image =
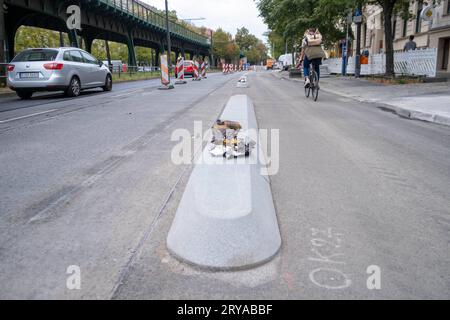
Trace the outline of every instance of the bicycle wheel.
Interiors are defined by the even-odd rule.
[[[318,100],[319,88],[319,81],[317,73],[314,71],[312,74],[311,80],[312,92],[312,98],[316,101]]]
[[[311,85],[307,87],[305,87],[305,94],[306,98],[309,98],[311,91]]]

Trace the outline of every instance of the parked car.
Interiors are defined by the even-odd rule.
[[[105,91],[112,91],[112,76],[107,66],[103,63],[85,51],[77,48],[37,48],[24,50],[15,57],[7,67],[8,72],[7,83],[9,88],[15,91],[20,98],[25,99],[30,99],[35,91],[64,91],[67,96],[76,97],[85,89],[100,87]]]
[[[184,70],[185,76],[187,75],[194,76],[194,62],[191,60],[185,60],[184,65]]]
[[[114,73],[115,72],[120,72],[122,67],[123,62],[120,60],[111,60],[111,66],[110,70]],[[108,66],[109,62],[106,60],[102,62],[107,66]]]

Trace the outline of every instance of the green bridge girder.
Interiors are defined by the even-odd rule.
[[[140,2],[133,0],[96,0],[97,2],[102,3],[115,10],[117,10],[121,13],[127,15],[153,27],[160,29],[162,31],[166,31],[165,17],[140,3]],[[169,28],[172,36],[179,37],[183,39],[197,43],[204,46],[210,46],[210,39],[199,34],[177,23],[170,21],[169,24]]]
[[[134,45],[156,49],[157,55],[167,49],[165,16],[155,11],[151,7],[136,0],[0,0],[5,6],[6,10],[0,18],[0,23],[4,24],[6,32],[3,36],[5,44],[0,50],[7,49],[0,56],[6,56],[6,61],[10,61],[14,55],[15,34],[18,28],[23,25],[39,27],[68,33],[72,45],[77,46],[77,38],[75,34],[82,37],[86,42],[86,48],[90,48],[93,40],[99,39],[124,43],[128,46],[129,54],[129,64],[134,66],[136,62]],[[209,55],[211,50],[210,39],[187,28],[171,20],[169,26],[172,40],[171,49],[178,54],[188,53],[192,55]],[[81,9],[81,22],[82,30],[75,33],[67,29],[66,22],[68,17],[66,10],[69,5],[78,5]]]

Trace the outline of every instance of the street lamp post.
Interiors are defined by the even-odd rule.
[[[170,80],[171,60],[171,42],[169,24],[169,17],[168,6],[168,2],[169,1],[165,0],[166,19],[166,23],[167,41],[167,49],[168,57],[167,57],[169,72],[169,82]]]
[[[359,78],[361,75],[361,34],[362,14],[362,8],[359,4],[355,17],[355,21],[357,26],[356,44],[355,67],[355,77]]]
[[[214,67],[215,67],[214,55],[213,50],[213,32],[212,29],[210,33],[211,41],[211,66]]]
[[[4,63],[7,62],[6,45],[7,38],[6,36],[5,19],[4,4],[4,0],[0,0],[0,63]],[[0,65],[0,84],[5,84],[5,78],[2,78],[6,75],[6,71],[3,66]]]

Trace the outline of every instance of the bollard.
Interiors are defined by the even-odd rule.
[[[161,80],[162,86],[157,89],[164,90],[174,89],[174,87],[172,83],[170,82],[170,78],[168,64],[167,55],[161,55],[160,60],[161,58]]]
[[[175,82],[175,84],[184,84],[188,83],[184,80],[184,59],[183,57],[179,57],[177,63],[176,70],[178,78],[178,81]]]

